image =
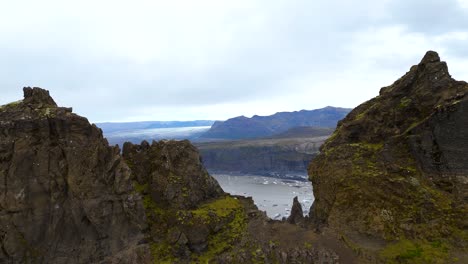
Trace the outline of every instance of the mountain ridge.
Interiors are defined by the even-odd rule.
[[[293,127],[304,126],[329,127],[335,127],[337,122],[345,116],[351,109],[334,107],[329,106],[324,108],[312,110],[303,110],[291,112],[279,112],[269,116],[261,116],[255,115],[250,118],[243,116],[232,118],[225,121],[218,121],[213,124],[211,129],[202,135],[201,138],[214,139],[244,139],[266,137],[281,133]]]

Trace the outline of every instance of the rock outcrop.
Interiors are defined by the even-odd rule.
[[[315,201],[311,209],[310,217],[318,227],[326,226],[342,234],[345,242],[358,252],[378,251],[383,261],[413,261],[417,263],[445,263],[453,261],[450,256],[466,249],[467,234],[468,130],[467,108],[468,104],[468,84],[451,78],[445,62],[440,61],[438,54],[431,51],[424,56],[421,62],[390,86],[382,88],[379,96],[355,108],[338,126],[335,132],[321,148],[321,153],[310,163],[309,174],[314,187]]]
[[[305,224],[305,220],[303,212],[302,207],[298,200],[298,199],[297,195],[293,200],[293,204],[291,209],[291,213],[287,220],[288,223],[293,224],[301,225]]]
[[[219,197],[224,193],[216,180],[208,174],[201,162],[197,149],[189,142],[189,141],[186,140],[182,141],[154,141],[151,145],[144,140],[141,145],[135,145],[127,141],[123,147],[123,156],[132,169],[132,171],[138,184],[143,185],[148,185],[149,194],[154,202],[161,206],[169,207],[180,209],[192,209],[196,207],[206,200]]]
[[[0,263],[95,263],[103,261],[125,263],[144,262],[151,259],[148,246],[138,243],[144,238],[142,230],[146,228],[146,218],[139,194],[134,193],[132,183],[130,170],[122,160],[117,147],[109,147],[100,130],[85,119],[72,113],[70,108],[58,107],[45,89],[25,87],[24,92],[24,100],[8,104],[0,107],[0,204]]]

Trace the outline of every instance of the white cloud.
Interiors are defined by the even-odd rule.
[[[59,103],[74,107],[77,112],[87,116],[94,121],[118,120],[223,119],[238,115],[268,114],[276,111],[310,109],[328,105],[352,107],[377,94],[380,87],[390,84],[420,60],[427,49],[437,50],[448,62],[454,76],[460,79],[464,78],[463,65],[468,57],[468,50],[465,46],[468,32],[464,27],[468,10],[460,8],[455,1],[421,1],[409,2],[400,0],[370,1],[247,0],[231,1],[199,0],[148,1],[17,1],[0,2],[0,90],[2,94],[1,104],[21,97],[21,87],[27,85],[48,88]],[[426,14],[447,18],[440,23]],[[448,5],[445,11],[438,10],[444,5]]]

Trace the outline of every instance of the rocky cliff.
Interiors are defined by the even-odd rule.
[[[145,214],[139,194],[134,194],[130,170],[122,160],[117,147],[109,147],[100,130],[91,124],[84,118],[72,113],[71,108],[58,107],[47,91],[37,88],[26,87],[24,91],[24,100],[8,104],[0,107],[0,202],[0,263],[93,263],[106,260],[110,262],[131,263],[142,261],[150,256],[148,247],[138,244],[143,237],[142,230],[146,228]]]
[[[321,152],[309,166],[309,175],[314,187],[315,201],[309,214],[317,227],[327,226],[341,233],[344,241],[362,255],[378,252],[382,261],[421,263],[453,263],[462,256],[466,261],[467,234],[468,134],[468,84],[451,78],[446,63],[441,61],[437,53],[429,51],[420,62],[393,84],[380,90],[380,95],[355,108],[338,126],[335,132],[321,148]]]
[[[329,128],[307,127],[295,127],[284,132],[267,138],[228,141],[206,142],[196,142],[195,144],[202,155],[203,163],[208,170],[213,173],[227,173],[246,174],[263,175],[279,177],[299,177],[306,178],[308,165],[313,158],[318,152],[320,146],[323,144],[327,137],[333,133],[334,129]]]

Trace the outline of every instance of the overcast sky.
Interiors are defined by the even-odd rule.
[[[75,112],[89,118],[91,122],[112,121],[225,119],[235,116],[268,115],[276,112],[320,108],[328,105],[346,107],[354,107],[378,94],[380,88],[389,85],[420,61],[426,50],[436,50],[447,63],[455,79],[468,80],[468,0],[383,0],[377,1],[339,0],[210,0],[86,1],[25,1],[1,1],[0,9],[0,104],[22,99],[22,86],[37,86],[50,90],[51,94],[60,105],[73,107]]]

